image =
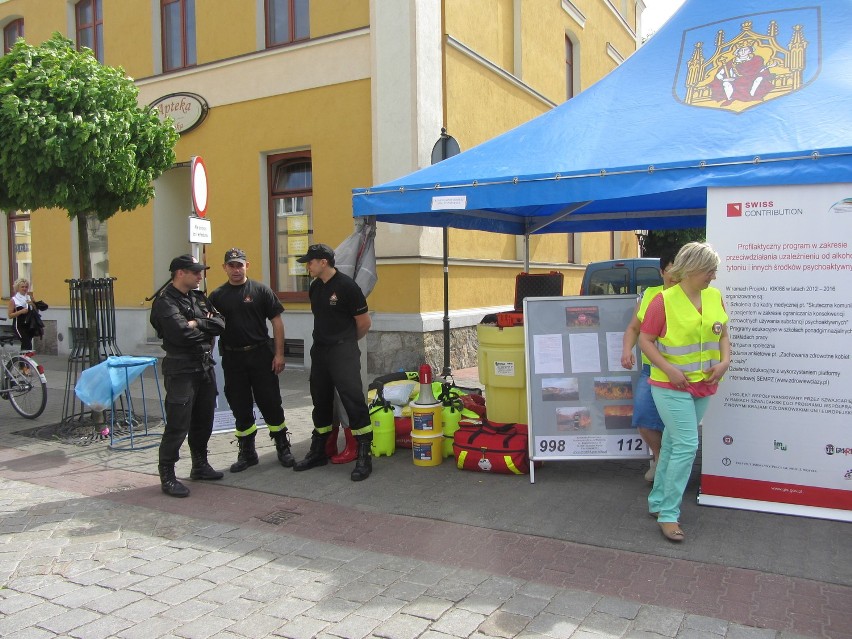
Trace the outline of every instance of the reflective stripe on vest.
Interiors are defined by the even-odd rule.
[[[666,316],[666,336],[658,338],[656,345],[659,351],[668,362],[684,373],[689,382],[698,382],[705,379],[705,370],[721,361],[720,345],[721,331],[717,334],[713,330],[714,326],[723,327],[729,318],[723,308],[720,290],[713,288],[704,289],[701,293],[702,313],[698,312],[679,285],[662,292]],[[651,379],[668,383],[669,379],[659,368],[651,367]]]
[[[636,315],[640,322],[640,324],[643,320],[651,301],[655,298],[657,294],[663,291],[664,288],[661,284],[660,286],[648,287],[643,293]],[[652,364],[645,354],[640,351],[642,364]]]

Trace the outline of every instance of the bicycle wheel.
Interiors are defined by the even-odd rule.
[[[8,397],[15,411],[25,418],[33,419],[41,415],[45,408],[47,397],[47,389],[45,381],[41,378],[34,362],[28,358],[17,356],[13,356],[6,371],[8,378],[6,382],[8,389]]]

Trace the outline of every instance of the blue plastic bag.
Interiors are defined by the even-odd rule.
[[[124,392],[128,385],[141,375],[147,367],[155,364],[158,359],[154,357],[112,356],[103,362],[83,371],[75,387],[76,396],[93,410],[106,410],[112,407],[114,400]]]

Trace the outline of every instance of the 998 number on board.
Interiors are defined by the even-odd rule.
[[[538,442],[538,449],[539,453],[552,454],[562,453],[566,452],[566,442],[564,438],[540,438]]]

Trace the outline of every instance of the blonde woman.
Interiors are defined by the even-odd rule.
[[[30,331],[27,314],[35,308],[35,304],[30,293],[30,282],[25,278],[18,278],[14,284],[14,294],[10,299],[8,305],[8,318],[12,320],[13,329],[16,335],[21,339],[21,351],[31,351],[33,347],[33,335]]]
[[[728,319],[720,291],[709,286],[715,278],[720,258],[708,243],[691,242],[680,249],[670,269],[672,279],[678,283],[660,294],[650,303],[642,323],[639,339],[640,348],[652,364],[650,384],[654,401],[665,426],[653,487],[648,499],[649,511],[657,520],[663,535],[671,541],[680,542],[685,538],[679,522],[681,504],[698,446],[698,427],[709,401],[730,364],[730,345],[727,326]]]

